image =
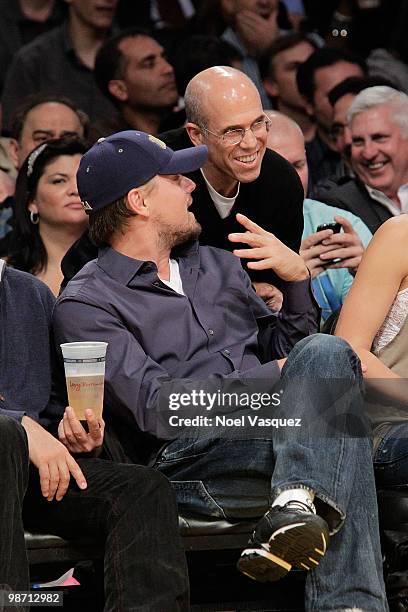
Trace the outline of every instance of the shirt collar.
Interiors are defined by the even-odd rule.
[[[379,190],[372,188],[366,184],[364,184],[371,198],[375,200],[381,204],[385,207],[390,211],[392,215],[397,216],[402,213],[408,213],[408,182],[407,184],[401,185],[397,193],[399,199],[401,204],[401,208],[397,206],[393,200],[392,200],[385,194]]]
[[[143,273],[155,273],[157,276],[157,267],[154,262],[135,259],[127,256],[110,247],[101,247],[98,252],[98,256],[97,265],[111,277],[123,284],[128,285],[136,275],[140,275]],[[193,268],[199,268],[199,245],[198,241],[191,241],[174,248],[171,252],[170,258],[179,260],[188,267]]]

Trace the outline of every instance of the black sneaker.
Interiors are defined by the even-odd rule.
[[[308,504],[297,501],[290,501],[284,507],[276,506],[270,509],[258,523],[249,541],[249,545],[242,553],[237,566],[242,573],[259,582],[275,581],[280,579],[295,566],[300,569],[308,571],[317,567],[326,550],[329,537],[329,530],[326,521],[317,515],[313,503]]]

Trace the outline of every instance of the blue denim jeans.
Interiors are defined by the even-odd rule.
[[[23,508],[24,523],[27,528],[70,538],[92,537],[105,544],[104,568],[105,588],[105,612],[186,612],[189,608],[189,589],[186,563],[179,536],[177,511],[173,493],[167,480],[157,472],[143,466],[118,464],[98,459],[78,459],[88,483],[87,490],[81,491],[72,481],[62,501],[47,502],[41,495],[37,469],[29,465],[26,434],[20,424],[7,417],[0,416],[0,479],[2,490],[0,497],[0,585],[7,585],[13,590],[28,589],[28,566],[24,540],[23,522],[21,517]]]
[[[307,574],[305,604],[306,611],[363,610],[367,612],[388,611],[383,580],[376,497],[372,461],[372,449],[368,425],[363,413],[361,372],[359,360],[348,344],[338,338],[317,334],[299,342],[291,352],[283,369],[278,389],[284,392],[276,416],[300,419],[309,425],[290,432],[283,429],[275,430],[269,438],[230,439],[226,436],[208,437],[200,431],[188,438],[179,438],[166,446],[157,459],[156,467],[172,481],[180,505],[184,511],[194,511],[216,517],[235,519],[261,516],[280,492],[286,489],[304,487],[314,490],[317,510],[327,521],[332,534],[327,552],[318,568]],[[358,424],[358,435],[344,435],[344,424],[350,421]],[[338,396],[335,381],[346,381],[348,389]]]
[[[382,438],[376,450],[374,457],[374,467],[376,480],[378,488],[384,487],[401,488],[408,489],[408,421],[399,423],[391,424]]]

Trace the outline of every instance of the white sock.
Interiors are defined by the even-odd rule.
[[[286,505],[289,501],[297,501],[309,504],[313,503],[314,499],[314,492],[307,489],[301,488],[294,488],[286,490],[279,494],[272,504],[272,507],[277,506],[282,506]]]

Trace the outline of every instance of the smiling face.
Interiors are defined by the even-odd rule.
[[[266,147],[267,130],[264,123],[260,130],[255,127],[265,118],[258,92],[252,82],[237,71],[234,75],[229,78],[219,80],[215,78],[210,88],[202,93],[201,103],[205,120],[205,128],[209,129],[213,134],[204,129],[200,130],[200,142],[207,145],[209,155],[208,160],[203,168],[204,174],[215,190],[224,195],[232,195],[239,181],[244,183],[251,182],[259,176],[261,164]],[[229,131],[239,128],[246,130],[244,138],[239,144],[230,144],[221,137]],[[251,131],[251,126],[256,132]]]
[[[28,208],[31,212],[40,214],[40,230],[42,226],[59,227],[72,225],[86,227],[89,219],[84,211],[77,189],[76,177],[81,155],[61,155],[45,166],[44,171],[38,182],[34,198],[29,204]]]
[[[395,198],[400,186],[408,183],[408,136],[404,136],[400,127],[393,121],[392,112],[389,106],[383,105],[360,112],[353,119],[351,123],[352,150],[352,157],[353,167],[364,183],[373,188],[379,190],[391,198]]]

